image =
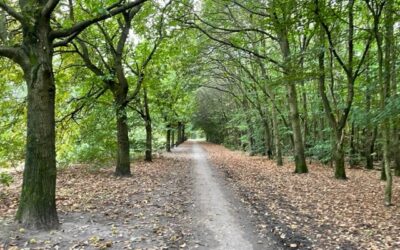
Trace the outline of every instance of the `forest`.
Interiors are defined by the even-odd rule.
[[[177,215],[168,216],[181,235],[163,233],[159,226],[150,233],[169,239],[165,248],[134,238],[138,249],[176,249],[187,248],[213,249],[212,245],[198,243],[190,230],[188,219],[203,190],[196,190],[199,176],[210,178],[198,168],[212,169],[224,176],[217,180],[217,189],[227,181],[245,204],[258,213],[272,213],[271,219],[261,218],[257,227],[267,239],[270,230],[286,248],[313,249],[394,249],[400,246],[400,83],[400,0],[392,0],[81,0],[0,0],[0,228],[0,249],[19,249],[23,243],[36,245],[38,236],[25,230],[51,231],[62,228],[71,216],[86,217],[99,211],[120,210],[131,215],[123,205],[106,209],[107,201],[123,197],[144,221],[155,213]],[[311,226],[298,229],[314,207],[328,201],[320,215],[328,231],[332,231],[332,239]],[[92,237],[84,243],[102,249],[109,248],[122,249],[118,242]],[[64,243],[57,245],[63,249],[80,249],[83,245]],[[356,217],[359,221],[364,234],[351,229]],[[154,199],[164,203],[147,210]],[[374,218],[374,222],[366,223],[363,216]],[[43,249],[53,249],[43,239]],[[245,245],[236,245],[237,249],[252,248]],[[231,198],[222,191],[221,197]],[[297,217],[294,211],[304,211]],[[224,249],[235,249],[226,244]]]

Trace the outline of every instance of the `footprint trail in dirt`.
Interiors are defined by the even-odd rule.
[[[195,199],[194,208],[192,212],[194,221],[195,237],[199,243],[199,249],[228,249],[232,250],[239,249],[274,249],[260,241],[255,232],[254,228],[250,225],[248,216],[242,207],[241,203],[236,200],[226,187],[222,177],[210,164],[207,159],[207,154],[198,143],[187,143],[186,147],[188,151],[191,149],[193,164],[192,176],[194,180],[194,195]]]

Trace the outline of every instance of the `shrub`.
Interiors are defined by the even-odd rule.
[[[0,174],[0,184],[3,185],[8,186],[13,182],[13,178],[10,174],[3,172],[1,173]]]

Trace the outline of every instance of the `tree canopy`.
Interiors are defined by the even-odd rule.
[[[57,168],[79,163],[101,166],[115,166],[115,176],[134,176],[129,164],[140,156],[151,162],[154,151],[170,150],[188,138],[203,134],[207,141],[245,151],[252,155],[262,155],[276,161],[278,168],[285,161],[294,162],[294,173],[307,174],[307,161],[319,161],[332,167],[333,177],[346,180],[346,167],[378,169],[386,182],[385,203],[391,205],[392,173],[400,177],[400,91],[398,86],[400,61],[400,2],[395,0],[334,1],[258,0],[137,0],[103,1],[81,0],[0,0],[0,169],[24,165],[24,180],[16,219],[28,227],[50,229],[58,226],[55,198]]]

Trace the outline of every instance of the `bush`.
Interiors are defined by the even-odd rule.
[[[321,163],[325,164],[329,163],[332,159],[332,145],[330,141],[319,142],[313,146],[307,149],[306,155],[310,157],[321,162]]]
[[[13,178],[10,174],[3,172],[1,173],[0,174],[0,184],[7,186],[8,186],[13,182]]]

